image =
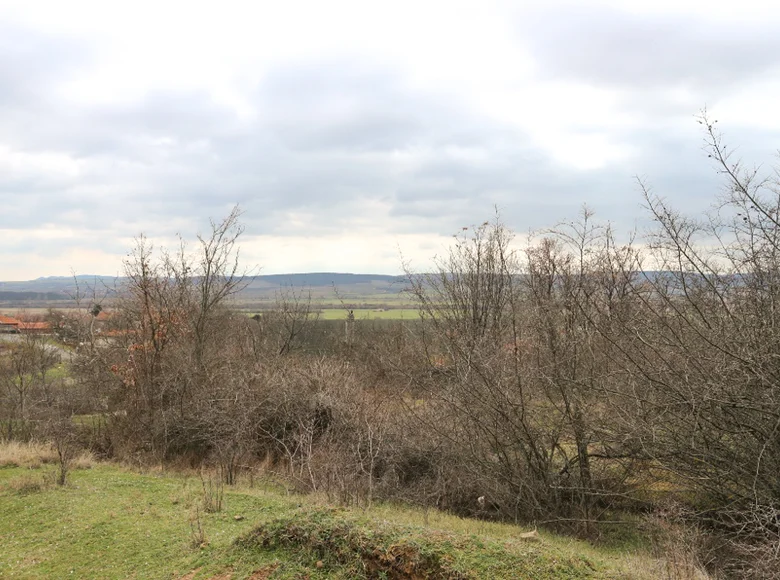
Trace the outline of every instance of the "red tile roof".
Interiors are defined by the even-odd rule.
[[[108,330],[101,333],[100,336],[105,337],[118,337],[130,335],[132,331],[122,329],[118,330]]]
[[[18,326],[20,330],[27,331],[42,331],[51,329],[50,323],[46,322],[21,322]]]
[[[0,316],[0,324],[4,325],[8,325],[17,326],[21,323],[19,321],[13,318],[7,316],[1,315]]]

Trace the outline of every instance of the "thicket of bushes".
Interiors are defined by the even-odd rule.
[[[420,322],[371,326],[358,321],[320,327],[303,293],[281,294],[277,310],[254,320],[230,310],[229,298],[242,287],[236,247],[241,231],[236,210],[192,249],[155,250],[142,237],[125,264],[129,282],[113,306],[110,332],[95,333],[96,313],[71,321],[75,383],[60,388],[54,407],[67,416],[76,412],[101,417],[100,430],[87,429],[93,448],[115,458],[141,457],[217,465],[229,485],[245,466],[263,464],[284,473],[299,489],[322,491],[343,502],[369,503],[376,498],[402,499],[471,515],[542,523],[592,536],[623,511],[650,512],[674,500],[687,521],[712,535],[710,554],[723,571],[740,576],[770,577],[780,566],[780,189],[772,174],[766,178],[729,159],[712,124],[703,118],[710,153],[730,186],[712,214],[698,220],[681,215],[644,188],[645,201],[657,227],[644,238],[624,242],[584,209],[579,219],[538,235],[521,251],[499,219],[462,232],[431,274],[408,273],[409,291],[421,309]],[[18,373],[4,356],[6,424],[24,424],[48,390],[41,365]],[[27,390],[19,387],[18,378],[38,377]]]

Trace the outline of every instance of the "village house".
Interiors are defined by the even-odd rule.
[[[17,334],[21,333],[28,334],[47,334],[51,332],[51,324],[47,322],[22,320],[0,314],[0,334]]]
[[[20,333],[31,334],[49,334],[52,330],[50,322],[28,321],[21,321],[19,324],[18,329]]]
[[[19,329],[20,321],[10,317],[2,315],[0,315],[0,333],[11,334],[19,333]]]

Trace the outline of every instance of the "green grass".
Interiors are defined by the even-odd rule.
[[[317,508],[305,507],[293,513],[262,524],[240,541],[240,545],[252,549],[287,549],[303,563],[318,565],[331,577],[357,578],[369,571],[370,577],[431,578],[584,578],[607,577],[612,574],[585,555],[568,551],[552,545],[526,541],[494,538],[483,535],[465,534],[397,523],[376,518],[372,513],[357,513],[337,508]]]
[[[46,475],[51,466],[34,469],[7,467],[0,470],[0,578],[180,578],[196,570],[193,578],[211,578],[220,573],[239,580],[257,574],[257,578],[493,578],[652,578],[631,571],[646,568],[644,561],[591,547],[584,543],[544,534],[537,543],[519,540],[519,527],[468,520],[441,513],[383,505],[367,510],[335,508],[315,499],[288,495],[270,485],[237,488],[226,492],[223,512],[207,513],[202,512],[203,489],[199,477],[134,473],[116,466],[99,465],[90,469],[73,471],[69,485],[58,489]],[[199,517],[207,541],[202,545],[192,530]],[[424,575],[398,575],[399,570]],[[366,576],[365,570],[374,570],[373,576]]]
[[[55,381],[62,380],[71,376],[70,368],[67,364],[63,363],[59,363],[50,368],[46,373],[46,377],[47,381]]]
[[[324,307],[342,307],[346,304],[361,304],[378,307],[387,306],[415,306],[415,300],[408,294],[376,294],[340,293],[338,297],[331,296],[327,296],[316,298],[315,303]]]
[[[19,494],[12,483],[15,478],[29,477],[29,470],[0,469],[0,485],[4,484],[0,496],[0,578],[171,578],[201,567],[204,577],[232,566],[245,574],[277,560],[276,555],[262,552],[246,555],[233,548],[232,541],[268,513],[283,513],[296,507],[292,501],[282,496],[253,493],[228,494],[226,510],[213,514],[200,514],[208,542],[204,548],[194,548],[190,523],[202,493],[199,479],[133,474],[117,467],[102,466],[89,470],[72,472],[70,484],[63,488],[49,487],[38,493]],[[243,514],[246,519],[237,522],[233,516]]]
[[[71,372],[69,366],[64,363],[58,363],[47,370],[45,374],[45,382],[50,385],[60,383],[64,380],[71,377]],[[27,386],[34,382],[40,380],[40,375],[26,374],[22,376]],[[13,376],[9,379],[17,388],[20,383],[20,378],[17,376]]]
[[[391,320],[419,320],[419,310],[410,308],[399,308],[387,309],[378,308],[374,309],[352,309],[356,320],[374,319]],[[324,320],[346,320],[348,311],[343,308],[325,308],[321,310],[320,318]]]

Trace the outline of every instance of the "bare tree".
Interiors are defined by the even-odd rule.
[[[608,415],[609,393],[620,383],[619,370],[611,362],[613,344],[623,331],[622,318],[631,316],[635,301],[632,282],[638,257],[631,245],[617,245],[609,225],[595,224],[590,212],[584,209],[580,220],[561,224],[537,240],[532,239],[522,256],[512,245],[512,234],[497,220],[458,235],[448,256],[439,261],[436,274],[419,276],[410,273],[410,286],[421,307],[420,348],[432,368],[429,374],[409,377],[428,401],[424,408],[410,408],[432,432],[453,444],[461,467],[471,472],[494,508],[508,517],[573,523],[586,534],[616,500],[624,498],[631,471],[636,468],[635,454],[624,446]]]
[[[244,272],[240,270],[237,241],[242,231],[239,221],[240,211],[236,207],[222,222],[212,222],[210,235],[199,236],[197,250],[191,254],[182,239],[175,251],[157,250],[144,236],[140,236],[125,262],[126,283],[114,305],[116,323],[112,336],[99,344],[93,340],[90,352],[84,352],[78,362],[81,378],[89,383],[116,426],[123,429],[123,439],[142,449],[164,456],[175,449],[203,447],[206,438],[200,435],[198,412],[206,407],[203,401],[213,398],[210,394],[222,387],[225,374],[229,369],[229,357],[222,356],[232,343],[219,338],[230,331],[222,326],[231,323],[224,308],[225,301],[244,286]]]
[[[5,405],[8,437],[13,436],[13,425],[24,428],[24,424],[35,415],[36,407],[51,402],[51,394],[49,372],[59,361],[59,354],[53,348],[46,344],[44,337],[33,333],[22,333],[17,339],[7,343],[4,350],[0,355],[0,385],[5,395]]]
[[[195,356],[198,363],[202,363],[203,351],[206,338],[206,327],[217,308],[233,295],[241,291],[246,285],[247,271],[240,268],[240,254],[237,242],[244,230],[240,222],[241,211],[237,205],[226,218],[218,223],[211,221],[211,231],[209,236],[198,235],[199,248],[196,269],[193,274],[183,258],[179,261],[182,267],[174,270],[184,281],[190,273],[195,276],[194,280],[197,291],[198,306],[193,324],[196,340]]]
[[[273,308],[254,318],[255,324],[250,326],[256,351],[258,357],[269,356],[283,356],[291,353],[300,347],[300,340],[311,329],[315,326],[319,318],[319,310],[314,308],[310,291],[296,289],[292,287],[282,287],[276,293]]]

